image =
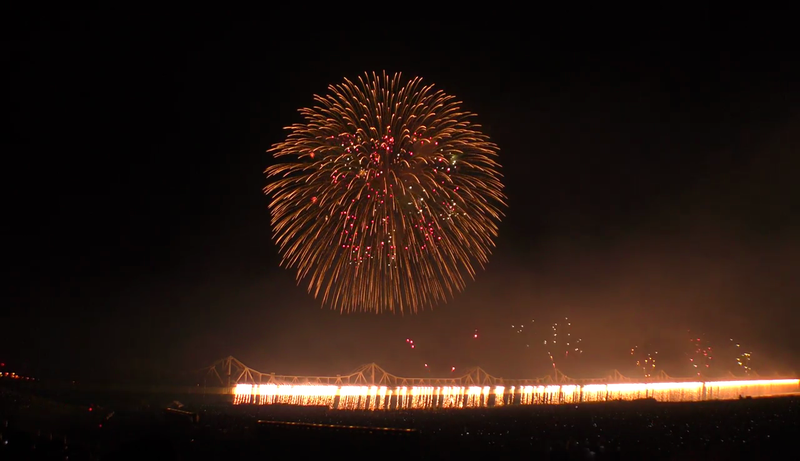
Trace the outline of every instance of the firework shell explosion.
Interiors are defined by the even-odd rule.
[[[283,266],[296,270],[298,283],[308,280],[308,291],[330,308],[346,312],[360,311],[414,313],[453,298],[488,260],[505,206],[497,148],[472,120],[475,114],[462,110],[457,99],[415,78],[405,82],[399,73],[392,76],[371,74],[330,87],[327,96],[314,96],[315,106],[299,110],[305,121],[289,126],[287,139],[268,150],[283,162],[266,169],[274,239],[279,248]]]

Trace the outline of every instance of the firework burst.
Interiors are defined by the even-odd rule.
[[[705,339],[700,335],[690,330],[687,331],[689,338],[689,351],[687,354],[689,361],[689,363],[696,375],[700,376],[707,373],[713,362],[713,349],[708,340]]]
[[[753,374],[753,370],[751,366],[752,352],[747,349],[742,347],[740,343],[736,342],[732,339],[730,339],[730,342],[733,347],[734,351],[736,367],[743,371],[745,375],[749,375]]]
[[[650,352],[648,347],[644,347],[634,346],[631,350],[631,355],[634,360],[636,369],[641,370],[643,378],[651,378],[655,374],[658,351]]]
[[[288,158],[288,162],[269,167],[265,172],[270,181],[264,190],[272,199],[269,204],[274,237],[282,257],[282,266],[296,270],[298,283],[307,279],[309,292],[322,299],[322,303],[343,312],[364,311],[417,311],[451,299],[488,261],[505,204],[496,147],[470,120],[474,115],[460,109],[460,102],[416,78],[404,83],[399,73],[392,76],[373,74],[329,87],[329,95],[315,97],[316,106],[299,110],[305,122],[291,125],[287,139],[269,149],[276,158]]]
[[[572,336],[572,323],[567,316],[563,321],[554,322],[550,327],[548,334],[549,338],[544,340],[543,343],[546,347],[553,369],[557,369],[557,363],[565,363],[570,357],[574,358],[584,353],[580,345],[581,339]]]

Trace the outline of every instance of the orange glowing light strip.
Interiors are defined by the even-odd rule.
[[[530,386],[512,387],[497,386],[493,389],[488,386],[456,387],[402,387],[297,385],[261,385],[239,384],[233,390],[234,404],[283,404],[325,406],[329,408],[371,410],[443,408],[474,408],[518,403],[523,405],[594,402],[618,400],[632,400],[650,398],[664,402],[716,400],[736,399],[740,397],[753,397],[800,392],[800,379],[777,379],[769,380],[712,381],[706,382],[628,383],[607,384]]]

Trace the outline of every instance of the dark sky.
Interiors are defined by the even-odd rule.
[[[800,245],[800,159],[800,68],[788,14],[740,12],[734,20],[699,8],[688,15],[635,14],[587,13],[587,20],[571,14],[512,19],[422,14],[342,18],[342,12],[257,13],[116,11],[16,12],[5,15],[7,119],[5,133],[3,289],[8,300],[0,329],[0,360],[38,376],[139,378],[170,370],[193,369],[230,354],[263,371],[290,374],[342,374],[373,360],[399,375],[422,375],[427,362],[435,375],[478,364],[497,376],[528,377],[547,374],[548,362],[542,349],[531,350],[514,333],[511,325],[535,319],[540,326],[568,316],[583,340],[584,356],[564,368],[573,375],[594,375],[630,365],[629,347],[645,344],[661,348],[668,373],[689,374],[682,348],[690,328],[720,347],[732,337],[753,351],[757,370],[800,370],[797,341]],[[460,98],[500,147],[510,205],[491,264],[453,302],[416,315],[341,314],[324,309],[294,282],[294,274],[279,268],[271,233],[262,171],[273,161],[265,151],[285,135],[282,127],[301,120],[296,111],[332,83],[372,70],[418,75]]]

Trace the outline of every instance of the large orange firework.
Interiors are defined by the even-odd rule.
[[[446,301],[465,288],[465,274],[473,279],[477,266],[483,268],[488,261],[505,205],[496,145],[469,120],[475,115],[460,109],[460,102],[416,78],[404,83],[400,75],[373,74],[330,87],[327,96],[314,96],[316,106],[299,110],[305,121],[288,127],[289,137],[269,150],[276,158],[286,157],[289,161],[269,167],[265,172],[270,181],[264,192],[272,197],[270,204],[274,237],[282,257],[282,265],[297,270],[297,281],[308,280],[308,290],[324,304],[343,312],[366,311],[414,312]]]

